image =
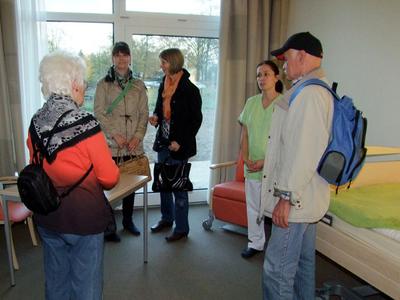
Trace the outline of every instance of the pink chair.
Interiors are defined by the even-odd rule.
[[[9,201],[7,202],[8,208],[10,225],[17,222],[21,222],[26,220],[29,230],[33,245],[36,246],[38,245],[35,232],[34,227],[32,220],[32,212],[26,208],[24,204],[20,202],[15,202]],[[17,177],[0,177],[0,189],[6,188],[8,186],[16,183]],[[12,230],[10,231],[11,237],[12,254],[13,260],[13,265],[15,270],[19,270],[19,264],[16,256],[15,251],[14,243],[12,235]],[[1,201],[0,204],[0,224],[4,224],[4,218]]]

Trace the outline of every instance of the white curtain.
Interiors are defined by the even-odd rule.
[[[16,21],[17,35],[18,63],[20,94],[22,111],[22,130],[21,134],[23,138],[22,145],[19,142],[16,148],[16,152],[23,151],[25,155],[25,162],[28,157],[27,147],[25,142],[27,137],[27,133],[31,117],[42,105],[43,101],[40,89],[40,85],[38,79],[38,69],[40,60],[47,52],[46,18],[43,0],[15,0]],[[19,164],[20,169],[23,167]]]
[[[0,14],[0,88],[0,125],[2,129],[0,132],[0,176],[6,176],[13,175],[15,171],[15,159],[13,149],[14,149],[13,144],[14,144],[12,130],[11,106],[10,99],[10,95],[8,86],[10,77],[7,71],[6,62],[6,56],[3,42],[6,37],[3,30],[5,22],[4,15]],[[0,12],[7,11],[5,7],[0,7],[1,8]]]
[[[15,1],[11,0],[0,0],[0,13],[1,35],[0,52],[1,56],[0,63],[0,118],[0,176],[7,176],[12,175],[24,165],[25,160],[24,151],[24,146],[22,136],[23,130],[21,113],[22,109],[20,97],[19,84],[17,42],[15,5]]]

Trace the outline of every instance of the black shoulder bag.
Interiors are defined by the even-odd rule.
[[[178,164],[169,164],[166,159],[164,162],[154,163],[154,180],[152,186],[152,190],[155,192],[161,192],[184,191],[193,191],[193,185],[189,177],[191,167],[191,163],[186,162]]]

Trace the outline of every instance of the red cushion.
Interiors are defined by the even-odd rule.
[[[9,220],[13,222],[20,222],[24,220],[29,216],[31,215],[31,211],[27,209],[23,203],[18,202],[8,201],[8,206]],[[0,206],[0,220],[4,222],[4,218],[3,211],[1,205]]]
[[[214,196],[217,196],[223,198],[229,199],[233,201],[244,202],[245,204],[245,186],[244,182],[234,181],[229,181],[227,182],[215,185],[213,193]]]
[[[213,212],[216,218],[223,221],[230,223],[247,227],[247,215],[246,204],[245,202],[233,201],[229,199],[219,197],[214,195],[213,200]]]

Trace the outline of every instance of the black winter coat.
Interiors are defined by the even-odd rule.
[[[155,141],[153,147],[154,151],[159,152],[163,146],[175,140],[180,146],[179,150],[175,152],[171,150],[170,154],[173,159],[184,160],[188,159],[196,154],[197,150],[196,145],[196,135],[202,123],[202,113],[201,111],[202,101],[199,89],[189,80],[190,74],[186,69],[183,69],[184,74],[182,75],[175,92],[171,98],[171,108],[170,131],[168,141],[163,141],[161,131],[161,125],[164,117],[163,114],[163,105],[162,92],[164,89],[164,85],[165,75],[160,85],[158,92],[158,96],[154,114],[158,116],[158,128]]]

